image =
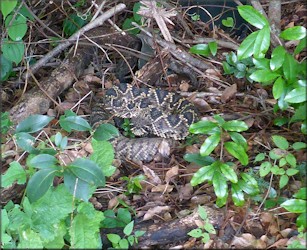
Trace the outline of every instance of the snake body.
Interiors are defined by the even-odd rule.
[[[183,140],[188,134],[188,127],[197,120],[197,112],[195,106],[190,102],[176,93],[157,88],[151,88],[145,87],[139,88],[130,84],[122,83],[107,90],[102,101],[92,112],[91,121],[93,123],[103,120],[104,112],[107,112],[117,117],[124,118],[130,118],[131,130],[135,135],[144,137],[145,138],[130,139],[122,136],[114,140],[113,144],[117,157],[130,159],[137,158],[137,160],[146,161],[152,160],[164,138],[170,138],[176,140]],[[149,138],[143,136],[154,136],[158,136],[158,138]]]

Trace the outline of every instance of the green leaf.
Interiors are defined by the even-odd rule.
[[[26,188],[27,196],[31,202],[34,202],[43,196],[48,190],[51,186],[53,182],[53,180],[58,171],[54,169],[50,168],[46,168],[48,169],[43,169],[36,172],[30,179]]]
[[[281,189],[287,185],[289,180],[289,177],[287,175],[283,175],[280,177],[279,184],[279,188]]]
[[[287,53],[286,52],[283,64],[283,70],[285,78],[289,81],[294,81],[294,78],[295,80],[297,76],[297,72],[299,67],[298,63],[294,58],[293,56]]]
[[[257,70],[252,73],[249,77],[253,80],[257,82],[265,83],[271,81],[280,76],[280,74],[272,72],[272,71],[265,69],[260,69],[262,70]]]
[[[264,153],[260,153],[256,155],[258,156],[255,157],[254,163],[255,162],[263,161],[265,158],[265,154]]]
[[[222,126],[226,131],[231,131],[240,132],[248,130],[248,127],[246,123],[242,121],[234,120],[233,121],[229,121],[225,122]]]
[[[275,82],[274,82],[272,91],[274,99],[277,99],[281,97],[284,92],[285,94],[286,90],[286,86],[285,81],[282,77],[278,77]]]
[[[95,190],[93,190],[93,186],[96,190],[96,186],[92,185],[91,185],[87,182],[83,180],[78,178],[70,169],[65,169],[64,174],[64,184],[68,191],[75,197],[84,201],[88,201],[92,194]]]
[[[92,143],[93,151],[94,151],[90,157],[90,159],[98,165],[102,171],[104,175],[108,177],[112,175],[115,172],[116,168],[111,165],[114,159],[114,150],[112,144],[107,141],[97,141],[94,139],[92,139]]]
[[[295,213],[304,213],[306,212],[307,202],[306,200],[298,199],[291,199],[282,203],[280,206],[284,208],[290,212]]]
[[[210,51],[213,56],[215,56],[217,52],[217,44],[214,40],[214,42],[209,42],[208,44]]]
[[[122,28],[122,29],[126,31],[127,29],[128,31],[131,35],[137,35],[140,31],[139,29],[134,27],[131,23],[136,21],[132,18],[126,18],[123,23]]]
[[[295,168],[297,163],[296,160],[295,156],[293,154],[289,153],[288,155],[287,153],[286,160],[291,166],[291,167]]]
[[[131,235],[131,234],[133,230],[134,225],[134,221],[132,221],[126,225],[123,230],[124,234],[127,236]]]
[[[214,189],[216,196],[221,198],[226,196],[228,191],[226,179],[224,177],[219,171],[215,171],[215,172],[213,176],[212,181]]]
[[[286,165],[287,163],[287,162],[285,158],[281,158],[279,161],[279,167],[282,167]]]
[[[223,69],[225,74],[233,74],[235,69],[234,67],[230,66],[227,62],[223,61]]]
[[[293,26],[295,27],[288,28],[280,33],[280,37],[286,40],[298,40],[302,39],[306,37],[306,28],[302,26]]]
[[[119,248],[124,249],[128,249],[129,248],[129,244],[127,239],[124,238],[120,240],[119,243]]]
[[[18,162],[14,161],[10,163],[10,167],[8,169],[2,177],[1,187],[8,187],[12,185],[16,180],[18,184],[23,184],[26,182],[26,178],[27,178],[25,170],[23,168]]]
[[[307,188],[305,187],[303,187],[299,189],[298,192],[293,195],[293,197],[297,198],[298,199],[306,199],[307,192]]]
[[[266,18],[255,9],[251,6],[247,5],[242,5],[244,6],[239,6],[238,9],[239,14],[249,23],[259,29],[261,29],[265,26],[269,26],[269,23]]]
[[[254,47],[255,41],[258,35],[259,31],[256,31],[247,36],[244,40],[240,45],[237,51],[238,59],[241,60],[252,56],[254,52]]]
[[[216,232],[212,224],[207,220],[204,226],[204,228],[208,233],[212,234],[216,234]]]
[[[246,173],[241,173],[242,180],[239,180],[238,183],[239,187],[240,185],[241,190],[242,190],[246,193],[250,195],[254,195],[258,193],[259,193],[259,189],[257,181],[253,177]]]
[[[67,117],[61,116],[59,121],[60,125],[65,131],[70,132],[73,130],[80,131],[89,131],[92,129],[88,122],[84,119],[78,116],[71,116]]]
[[[200,168],[193,176],[191,180],[191,185],[194,186],[195,186],[202,183],[207,180],[209,180],[211,181],[214,174],[216,170],[217,165],[218,163],[216,162],[212,164],[211,165]]]
[[[290,103],[301,103],[306,101],[307,100],[306,87],[299,87],[292,90],[285,96],[284,100]]]
[[[252,58],[252,61],[254,65],[255,65],[257,69],[270,69],[270,60],[266,58]]]
[[[271,168],[271,172],[275,175],[284,175],[285,174],[285,170],[284,169],[279,167],[275,165]]]
[[[198,229],[194,229],[189,232],[188,231],[188,235],[194,238],[197,238],[202,237],[202,233],[203,234],[201,229],[197,228]]]
[[[208,44],[199,44],[192,46],[189,50],[189,52],[195,54],[205,56],[209,56],[210,54],[210,50]]]
[[[23,132],[29,133],[33,133],[38,131],[45,127],[45,126],[54,118],[49,116],[43,115],[31,115],[25,119],[18,124],[16,128],[16,133]]]
[[[119,235],[115,234],[107,234],[107,237],[109,241],[115,244],[118,244],[121,239],[121,237]]]
[[[217,121],[218,125],[223,126],[221,125],[225,124],[225,120],[219,115],[214,115],[213,118]]]
[[[35,144],[35,138],[29,134],[27,133],[22,132],[15,134],[15,137],[17,145],[24,150],[30,153],[37,153],[35,152],[39,151],[32,146]]]
[[[119,132],[117,128],[110,124],[100,124],[99,126],[94,133],[93,138],[99,141],[105,140],[109,140],[110,139],[118,136],[119,134]]]
[[[307,47],[307,44],[306,39],[302,39],[297,46],[294,51],[294,55],[298,55],[303,49]]]
[[[57,163],[57,159],[53,156],[48,154],[40,154],[31,159],[30,162],[31,166],[41,169],[48,168],[55,165]]]
[[[232,200],[233,200],[235,205],[238,206],[243,206],[245,202],[244,197],[243,191],[240,188],[238,184],[234,183],[233,182],[231,186]]]
[[[290,176],[297,175],[295,174],[299,173],[299,170],[297,169],[289,168],[291,169],[287,169],[286,172],[287,175]]]
[[[269,173],[270,173],[272,166],[270,162],[266,161],[267,162],[263,162],[260,166],[259,173],[261,177],[263,177],[267,175]]]
[[[305,149],[307,146],[307,144],[303,142],[295,142],[292,146],[293,149],[296,150]]]
[[[2,44],[2,48],[1,49],[5,58],[10,61],[15,62],[16,65],[20,63],[21,62],[24,55],[24,51],[25,47],[23,42],[22,41],[14,42],[7,39],[4,39]]]
[[[276,146],[281,149],[285,150],[289,148],[289,144],[286,138],[282,137],[284,136],[273,135],[272,138],[273,141]]]
[[[302,104],[301,104],[297,107],[296,108],[295,113],[291,118],[290,122],[303,121],[306,119],[306,113],[307,107],[306,102]]]
[[[5,21],[5,26],[6,26],[9,37],[14,41],[21,41],[27,31],[27,25],[26,23],[27,19],[23,16],[19,14],[18,14],[12,22],[11,21],[14,15],[12,15],[12,14],[8,16]]]
[[[270,68],[273,72],[274,71],[280,68],[283,64],[285,57],[286,51],[283,46],[279,46],[273,49],[270,62]]]
[[[238,179],[236,174],[235,172],[229,165],[225,164],[221,164],[220,167],[221,171],[226,179],[227,179],[233,183],[237,183]]]
[[[224,145],[226,150],[233,156],[240,161],[242,165],[246,166],[247,165],[249,161],[248,160],[248,156],[245,151],[244,147],[239,144],[238,144],[234,142],[226,142]]]
[[[18,245],[18,248],[23,249],[35,249],[33,248],[43,249],[43,243],[38,233],[37,233],[30,229],[28,229],[20,232],[20,237],[19,239],[20,241]]]
[[[9,14],[13,11],[16,6],[18,1],[16,0],[1,0],[0,4],[0,8],[3,16],[3,19],[4,21],[8,14]]]
[[[202,220],[206,220],[208,216],[206,211],[205,208],[199,205],[198,206],[198,213],[200,217]]]
[[[12,61],[7,59],[6,57],[1,54],[0,57],[0,66],[1,64],[0,71],[0,80],[3,81],[7,80],[8,79],[10,74],[12,71],[13,66],[12,65]]]
[[[78,249],[101,249],[102,246],[99,227],[101,222],[104,218],[103,213],[95,210],[91,203],[92,211],[89,215],[81,211],[74,217],[72,221],[69,229],[69,233],[71,241],[71,248]]]
[[[185,154],[183,158],[187,161],[190,162],[194,163],[200,166],[205,166],[210,165],[215,161],[212,157],[208,156],[202,156],[198,153],[194,153],[196,154]]]
[[[74,33],[85,25],[88,21],[90,16],[87,16],[89,17],[85,19],[80,17],[77,13],[73,13],[66,18],[63,23],[63,30],[66,36],[70,36],[74,34]]]
[[[227,17],[227,19],[223,19],[222,22],[222,24],[226,27],[232,28],[234,25],[234,21],[232,17]]]
[[[305,213],[300,214],[297,218],[296,223],[297,227],[301,227],[306,228],[307,226],[307,214]],[[294,247],[291,248],[295,249],[293,248],[297,248],[301,247],[301,249],[303,249],[306,247],[303,245],[298,241],[297,241],[299,245],[299,247],[294,246]],[[290,245],[288,245],[290,249],[291,245]],[[306,237],[306,233],[305,231],[305,235]],[[293,243],[294,243],[293,241],[292,245]]]
[[[269,26],[264,26],[259,32],[255,40],[254,49],[253,48],[255,58],[264,58],[265,54],[269,48],[270,44],[270,30]]]
[[[136,22],[140,22],[142,17],[142,16],[137,13],[140,9],[141,5],[141,4],[140,2],[136,2],[133,7],[133,17]]]
[[[97,164],[90,160],[82,158],[79,158],[75,160],[67,167],[76,177],[90,184],[93,184],[99,186],[104,186],[105,184],[105,178],[102,171],[101,170]]]
[[[210,154],[216,147],[219,144],[221,137],[220,133],[215,133],[207,138],[203,144],[202,144],[200,149],[200,153],[202,156],[206,156]]]

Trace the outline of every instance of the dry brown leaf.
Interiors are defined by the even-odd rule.
[[[179,195],[179,197],[180,201],[185,200],[189,200],[191,197],[192,196],[193,188],[190,183],[185,184],[184,186],[180,186],[178,191]]]
[[[154,186],[151,190],[151,192],[157,192],[166,193],[164,192],[168,193],[172,192],[174,187],[173,185],[164,184],[160,184],[156,186]]]
[[[111,198],[108,203],[108,209],[112,209],[118,205],[119,204],[118,199],[118,197],[116,196],[112,198]]]
[[[169,206],[157,206],[153,208],[150,208],[146,213],[143,218],[144,222],[145,220],[149,220],[152,219],[155,215],[162,214],[160,213],[165,212],[170,211],[171,207]]]
[[[278,249],[285,248],[286,245],[287,247],[287,241],[288,243],[289,239],[281,239],[277,241],[273,244],[268,247],[268,249],[273,248]]]
[[[179,87],[180,91],[182,91],[187,92],[190,86],[187,82],[184,82],[180,84]]]
[[[166,173],[165,179],[166,183],[169,183],[172,178],[178,175],[179,169],[179,167],[177,166],[172,167],[170,170],[169,169]]]
[[[236,248],[240,248],[238,249],[250,247],[252,246],[252,242],[256,239],[255,238],[253,235],[249,234],[242,234],[242,236],[234,236],[233,240],[232,241],[231,246],[234,246]]]
[[[231,85],[232,86],[226,88],[223,92],[221,97],[221,101],[224,103],[228,102],[228,101],[234,97],[237,92],[237,84],[235,84]]]
[[[152,184],[157,185],[162,183],[161,179],[159,177],[154,171],[147,167],[148,166],[143,165],[143,170],[145,175],[149,180]]]
[[[194,98],[196,99],[192,102],[195,104],[199,107],[200,107],[202,111],[207,112],[212,110],[211,106],[208,103],[208,102],[203,99],[199,98]]]

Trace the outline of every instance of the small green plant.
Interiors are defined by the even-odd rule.
[[[123,229],[124,237],[122,238],[117,234],[107,234],[107,238],[109,239],[112,244],[113,247],[117,249],[128,249],[130,244],[131,248],[134,244],[138,244],[138,238],[145,234],[145,231],[136,230],[132,235],[134,225],[134,221],[130,221]]]
[[[251,58],[247,58],[240,60],[238,60],[237,56],[234,52],[230,52],[230,53],[226,55],[226,63],[224,60],[223,64],[223,68],[224,72],[226,75],[230,74],[235,76],[236,78],[240,79],[246,77],[246,78],[249,82],[253,82],[253,81],[249,76],[256,70],[253,62]]]
[[[259,153],[255,158],[254,162],[261,162],[259,173],[261,177],[264,177],[271,173],[272,175],[280,176],[279,183],[279,188],[282,189],[287,185],[289,181],[289,177],[296,175],[299,171],[297,168],[297,161],[295,156],[290,152],[297,150],[306,149],[306,144],[302,142],[297,142],[290,146],[288,141],[284,137],[276,135],[272,135],[272,140],[276,147],[270,150],[268,156],[264,153]],[[263,161],[266,159],[267,157],[267,161]]]
[[[283,46],[278,46],[272,50],[269,60],[266,55],[269,50],[271,41],[270,38],[270,26],[267,19],[251,6],[239,6],[238,10],[241,16],[250,24],[259,29],[246,37],[239,47],[237,53],[237,61],[240,62],[245,59],[249,60],[252,59],[252,63],[256,66],[249,65],[246,72],[244,68],[248,65],[240,65],[239,70],[236,66],[236,60],[232,60],[233,55],[229,56],[223,64],[225,73],[230,74],[232,73],[241,76],[246,75],[248,79],[267,85],[272,85],[272,91],[273,97],[277,100],[277,104],[274,106],[274,110],[285,110],[290,107],[294,107],[295,113],[291,118],[284,118],[282,124],[280,119],[275,121],[275,125],[282,125],[286,123],[301,122],[301,131],[306,134],[307,133],[306,122],[306,103],[307,99],[306,88],[307,87],[306,80],[306,58],[299,62],[295,58],[306,46],[306,28],[301,26],[295,26],[285,30],[280,33],[280,38],[287,40],[298,40],[299,42],[293,53],[289,53]]]
[[[306,241],[307,236],[307,232],[304,230],[306,229],[302,226],[298,228],[298,231],[299,233],[296,240],[295,240],[290,244],[287,246],[287,249],[306,249],[306,245],[301,243],[302,240],[302,242]]]
[[[1,112],[1,135],[3,135],[7,134],[9,130],[13,124],[9,118],[9,113],[7,112]]]
[[[199,21],[200,19],[200,15],[196,13],[194,13],[191,15],[191,19],[194,21]]]
[[[228,186],[227,182],[230,181],[232,198],[236,206],[242,206],[244,203],[244,193],[251,195],[256,195],[259,191],[257,183],[255,179],[246,173],[240,173],[240,180],[238,177],[233,168],[235,164],[231,162],[224,162],[223,159],[225,154],[224,149],[232,156],[237,159],[244,166],[248,165],[247,144],[246,139],[239,133],[248,129],[247,125],[241,121],[226,121],[218,115],[214,116],[215,121],[200,121],[191,125],[189,131],[193,134],[205,134],[209,136],[200,147],[200,154],[198,158],[194,156],[190,157],[191,160],[202,166],[193,176],[191,180],[192,187],[207,181],[213,184],[214,190],[217,197],[216,205],[221,206],[225,205],[228,197]],[[220,143],[220,160],[215,160],[208,157]]]
[[[234,19],[231,17],[227,17],[227,18],[222,20],[222,24],[226,27],[230,28],[234,27]]]
[[[199,44],[192,46],[189,50],[190,53],[199,55],[206,56],[206,57],[211,56],[209,55],[215,56],[217,52],[217,43],[215,42],[210,42],[207,44]]]
[[[128,118],[124,118],[124,122],[122,123],[120,127],[123,129],[123,135],[130,138],[134,138],[135,136],[132,131],[131,128],[131,123],[129,119]]]
[[[78,13],[73,13],[66,18],[63,23],[63,31],[66,36],[70,36],[72,35],[78,30],[88,23],[91,17],[91,15],[87,14],[86,15],[82,15]]]
[[[143,175],[139,175],[131,178],[126,176],[120,178],[123,180],[127,181],[127,190],[126,194],[137,194],[142,190],[142,186],[141,186],[140,182],[146,179],[147,178]]]
[[[140,25],[142,24],[142,16],[137,13],[139,10],[141,6],[141,4],[140,2],[136,2],[133,7],[133,16],[129,18],[126,18],[122,26],[123,30],[128,30],[129,33],[133,35],[135,35],[139,33],[140,31],[139,29],[134,27],[132,24],[132,22],[134,22]]]
[[[194,229],[189,232],[188,235],[195,238],[201,238],[201,239],[203,243],[207,243],[210,239],[210,234],[216,234],[216,232],[213,226],[210,222],[206,211],[202,206],[198,206],[198,213],[200,217],[203,221],[202,220],[203,225],[198,227],[197,229]]]

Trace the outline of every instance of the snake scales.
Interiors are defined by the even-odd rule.
[[[108,113],[121,118],[130,118],[131,130],[136,136],[159,136],[154,138],[148,137],[131,139],[121,136],[116,138],[111,141],[115,149],[117,158],[126,159],[134,161],[139,161],[150,162],[159,153],[163,155],[163,145],[166,143],[172,144],[172,140],[183,140],[188,134],[188,127],[197,120],[197,112],[195,106],[186,99],[175,93],[160,89],[144,87],[140,88],[127,84],[122,83],[117,86],[114,86],[106,91],[104,98],[93,108],[90,120],[94,125],[106,119]]]

